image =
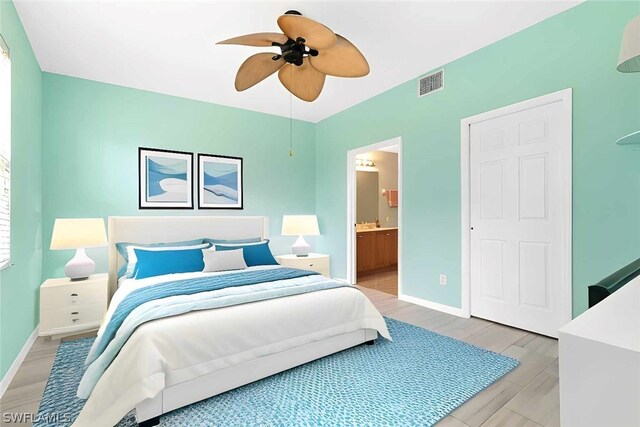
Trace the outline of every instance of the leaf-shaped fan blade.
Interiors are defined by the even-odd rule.
[[[275,53],[259,53],[254,55],[253,55],[243,62],[238,71],[235,81],[235,87],[237,91],[243,91],[253,86],[271,75],[283,66],[286,62],[281,58],[274,60]]]
[[[321,92],[325,81],[325,74],[321,73],[312,67],[306,57],[303,63],[300,67],[293,64],[288,64],[280,69],[278,76],[282,84],[294,95],[302,100],[310,102],[315,100]]]
[[[279,17],[277,21],[278,25],[281,29],[290,39],[295,40],[299,37],[305,38],[305,45],[315,49],[330,48],[336,41],[336,35],[327,27],[315,21],[305,17],[297,15],[290,15],[286,14]]]
[[[370,70],[368,62],[359,50],[350,42],[345,38],[337,34],[337,41],[332,47],[319,51],[318,55],[314,57],[309,57],[311,65],[320,72],[328,75],[340,77],[361,77],[367,75]]]
[[[233,38],[218,42],[217,44],[223,44],[242,45],[263,47],[264,46],[272,46],[273,41],[282,45],[287,42],[288,38],[286,35],[278,33],[254,33]]]

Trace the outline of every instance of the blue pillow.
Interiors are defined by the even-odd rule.
[[[129,270],[128,265],[129,262],[128,249],[129,246],[145,247],[160,247],[167,246],[171,247],[176,246],[190,246],[197,245],[203,243],[203,239],[196,239],[198,240],[183,241],[179,242],[159,243],[150,243],[150,244],[126,242],[120,242],[116,243],[116,248],[118,252],[122,257],[124,259],[125,263],[118,273],[118,278],[125,276],[127,271]]]
[[[179,273],[203,271],[204,265],[202,249],[173,250],[161,251],[155,251],[134,248],[137,261],[134,272],[135,280],[168,274]]]
[[[242,248],[245,261],[248,267],[263,265],[276,265],[278,264],[271,252],[268,245],[269,240],[265,240],[263,243],[243,245],[237,245],[229,246],[216,244],[215,247],[216,251],[225,251],[234,250]]]

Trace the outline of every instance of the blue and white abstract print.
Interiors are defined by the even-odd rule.
[[[188,162],[185,160],[166,158],[162,157],[147,156],[147,201],[186,202],[188,198],[189,190],[187,175]]]
[[[227,163],[221,163],[213,161],[206,161],[203,163],[204,173],[204,203],[233,204],[237,204],[238,200],[238,165]]]
[[[199,208],[206,208],[237,209],[242,209],[242,158],[208,155],[199,154]]]
[[[178,208],[193,209],[193,153],[145,148],[139,148],[139,205],[140,209],[161,208],[169,208],[174,209]]]

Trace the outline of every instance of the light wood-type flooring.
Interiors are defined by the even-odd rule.
[[[401,301],[388,293],[364,287],[359,287],[376,306],[383,315],[412,324],[518,359],[521,363],[516,369],[475,396],[442,420],[437,426],[444,427],[496,427],[500,426],[515,427],[559,426],[558,361],[558,349],[557,340],[476,318],[465,319]],[[31,425],[30,421],[20,424],[6,424],[5,414],[18,413],[36,414],[38,409],[60,340],[46,340],[38,338],[0,401],[1,425]]]

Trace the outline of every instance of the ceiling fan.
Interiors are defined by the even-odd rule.
[[[287,90],[300,99],[310,102],[315,100],[320,94],[324,85],[326,75],[341,77],[362,77],[369,73],[369,65],[362,53],[349,41],[318,22],[302,16],[298,11],[290,10],[278,18],[277,23],[284,34],[276,33],[258,33],[241,36],[216,43],[265,47],[270,46],[279,48],[281,53],[259,53],[251,56],[243,62],[238,71],[235,81],[236,90],[243,91],[262,81],[277,71],[280,81]]]

